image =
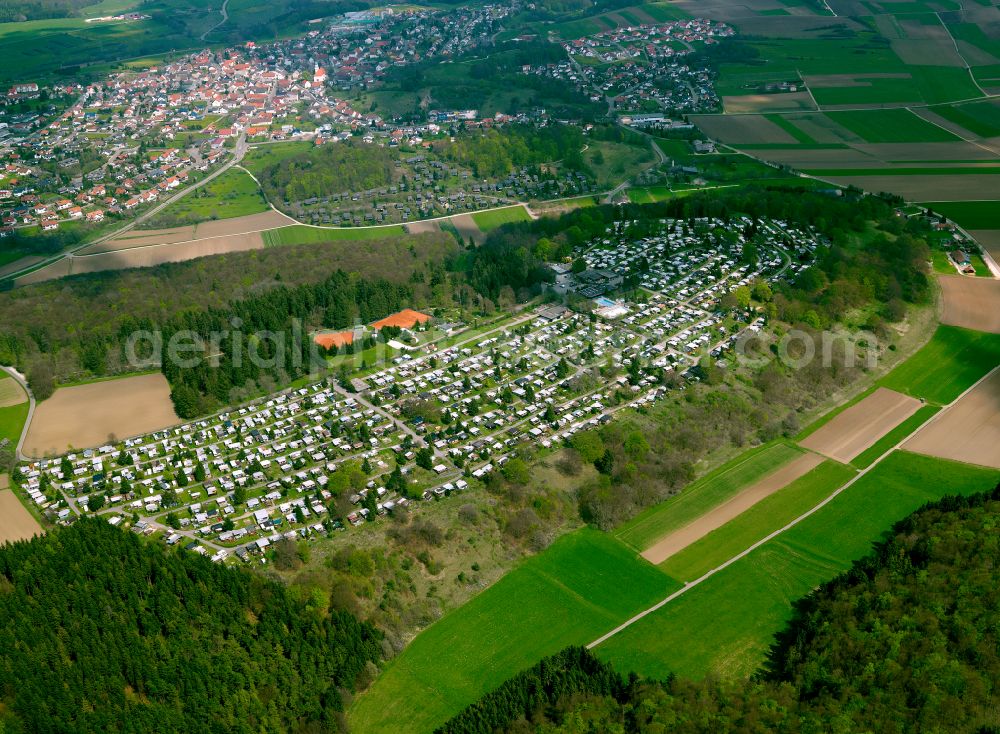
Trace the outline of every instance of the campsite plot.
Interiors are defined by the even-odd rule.
[[[921,404],[919,400],[885,388],[879,388],[870,395],[843,411],[800,442],[802,446],[844,463],[848,463],[901,422],[917,411]]]
[[[1000,280],[989,278],[976,278],[957,275],[941,275],[939,279],[942,291],[943,311],[941,321],[946,324],[992,333],[1000,334]]]
[[[940,413],[903,446],[907,450],[923,454],[1000,469],[1000,370],[982,382],[957,402]]]
[[[0,475],[0,545],[14,541],[28,539],[43,532],[41,527],[35,519],[26,509],[11,489],[7,489],[7,475]]]
[[[57,389],[53,396],[37,405],[24,445],[24,453],[37,457],[59,454],[73,448],[95,447],[110,441],[159,430],[180,422],[173,409],[168,383],[161,373],[151,374],[104,381]]]
[[[810,453],[801,455],[740,492],[731,499],[713,509],[693,522],[661,539],[641,554],[647,561],[658,565],[700,539],[734,519],[764,499],[785,487],[820,464],[824,460],[819,455]]]

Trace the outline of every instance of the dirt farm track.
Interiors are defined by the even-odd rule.
[[[904,449],[922,454],[1000,469],[1000,370],[997,370],[956,403],[933,418],[912,438],[903,445]]]
[[[165,428],[180,422],[173,409],[167,381],[162,374],[157,373],[63,388],[59,388],[52,397],[38,404],[22,450],[27,455],[37,457],[52,456],[69,450],[95,447],[116,439],[120,439]]]
[[[847,464],[900,423],[918,410],[921,404],[919,400],[885,388],[878,388],[875,392],[845,410],[801,441],[800,445]]]

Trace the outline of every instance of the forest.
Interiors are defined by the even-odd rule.
[[[538,128],[526,125],[507,126],[503,131],[494,129],[475,135],[464,135],[451,142],[442,142],[433,147],[447,159],[472,169],[476,177],[498,178],[506,176],[516,167],[533,166],[560,161],[565,169],[578,171],[586,168],[580,151],[586,144],[579,127],[569,125]]]
[[[296,600],[284,586],[256,574],[219,565],[197,555],[146,541],[96,518],[80,518],[73,526],[0,548],[0,730],[10,733],[71,731],[78,732],[344,732],[342,693],[366,684],[374,663],[381,655],[381,633],[347,613],[328,610],[328,599]]]
[[[626,677],[584,649],[572,648],[544,660],[507,681],[438,729],[438,734],[542,733],[546,734],[699,732],[954,731],[995,733],[998,722],[993,700],[1000,673],[1000,605],[992,571],[1000,554],[1000,538],[992,531],[1000,511],[1000,489],[970,497],[952,496],[926,506],[896,524],[866,557],[795,604],[793,618],[777,638],[763,671],[748,681],[639,680],[634,674]]]
[[[312,198],[328,196],[335,193],[362,191],[387,186],[392,182],[395,157],[392,151],[384,147],[351,143],[321,145],[309,151],[287,157],[265,168],[257,177],[269,201],[300,202]]]

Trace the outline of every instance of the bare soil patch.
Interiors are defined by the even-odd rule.
[[[470,214],[463,214],[452,217],[450,221],[455,227],[461,236],[465,239],[471,238],[477,245],[482,243],[486,239],[486,234],[482,232]]]
[[[437,232],[441,231],[439,221],[422,220],[408,223],[405,226],[406,231],[411,234],[418,234],[432,232]]]
[[[943,275],[939,277],[942,293],[943,311],[941,321],[946,324],[992,333],[1000,333],[1000,281],[990,278],[961,276],[962,275]]]
[[[977,241],[994,259],[1000,262],[1000,230],[971,230],[969,232]]]
[[[921,405],[919,400],[885,388],[878,388],[875,392],[845,410],[800,442],[800,445],[843,463],[848,463],[903,421],[918,410]]]
[[[738,494],[691,523],[661,539],[640,555],[652,564],[659,564],[711,532],[721,527],[767,497],[782,489],[820,464],[824,459],[816,454],[808,453],[800,456],[743,490]]]
[[[756,157],[777,163],[785,164],[799,169],[819,168],[823,169],[842,168],[883,167],[882,162],[875,158],[862,152],[850,149],[815,149],[801,148],[799,149],[773,150],[752,150],[746,151]]]
[[[17,381],[9,377],[0,377],[0,408],[5,408],[21,404],[27,401],[27,396],[23,389]]]
[[[747,113],[784,110],[816,110],[815,104],[808,92],[793,92],[795,93],[763,94],[724,96],[722,99],[725,111],[731,113]]]
[[[28,256],[17,259],[0,268],[0,278],[5,277],[9,275],[42,262],[45,258],[41,256]]]
[[[12,490],[7,489],[7,478],[4,474],[0,479],[0,533],[0,545],[20,540],[26,540],[43,533],[42,528],[32,515],[26,509]]]
[[[845,186],[853,185],[870,192],[890,192],[912,201],[967,201],[1000,199],[1000,179],[998,175],[969,173],[961,175],[919,175],[829,176],[830,179]]]
[[[1000,469],[1000,371],[994,373],[954,404],[935,416],[908,441],[902,446],[907,450],[922,454]]]
[[[37,405],[24,445],[24,453],[36,457],[50,456],[65,452],[71,448],[78,449],[94,447],[113,441],[165,428],[180,422],[173,409],[168,383],[162,374],[156,373],[57,389],[53,396]]]
[[[944,161],[969,160],[980,160],[995,161],[997,155],[975,144],[962,141],[953,142],[901,143],[882,143],[872,144],[864,143],[853,145],[855,149],[884,161],[904,163],[914,161],[920,162],[936,160]]]
[[[691,121],[706,133],[709,137],[737,144],[796,144],[796,140],[792,135],[770,120],[760,115],[702,115],[700,116],[691,116]]]
[[[254,232],[228,236],[214,237],[173,244],[148,245],[129,249],[90,255],[69,256],[16,280],[18,285],[26,285],[71,275],[132,268],[149,267],[171,262],[180,262],[207,256],[264,249],[264,243],[260,232]]]
[[[871,87],[870,79],[907,78],[912,76],[908,73],[862,73],[860,74],[840,74],[806,75],[802,77],[806,85],[812,89],[827,88],[838,88]]]

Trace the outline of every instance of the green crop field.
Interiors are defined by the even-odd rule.
[[[981,137],[993,137],[1000,136],[1000,105],[993,100],[959,105],[948,105],[930,108],[933,112]]]
[[[266,248],[270,247],[347,240],[365,240],[404,235],[405,231],[402,225],[389,225],[373,227],[352,228],[319,228],[302,225],[292,225],[262,232]]]
[[[638,552],[646,549],[663,536],[684,526],[730,498],[746,487],[787,463],[803,452],[800,448],[784,442],[777,442],[764,445],[746,452],[697,480],[676,495],[648,509],[614,531],[615,536],[625,544]]]
[[[922,119],[908,109],[884,109],[886,110],[830,111],[825,113],[830,119],[854,133],[870,143],[905,143],[958,141],[958,137]]]
[[[19,438],[28,414],[30,404],[26,401],[20,404],[3,408],[0,408],[0,440],[7,439],[13,444],[16,444]]]
[[[983,333],[957,327],[943,325],[938,328],[930,342],[880,380],[878,384],[934,403],[945,404],[949,403],[1000,363],[1000,335]]]
[[[762,663],[775,633],[790,619],[791,603],[824,581],[847,569],[852,561],[866,554],[875,540],[894,523],[927,502],[948,494],[967,494],[992,489],[1000,478],[1000,472],[897,451],[810,517],[599,646],[594,652],[623,670],[661,679],[671,672],[692,679],[712,675],[737,678],[749,675]]]
[[[214,219],[226,219],[268,211],[269,207],[258,186],[249,174],[237,168],[230,168],[215,179],[193,191],[163,210],[147,223],[147,228],[170,227],[197,223]]]
[[[970,229],[1000,229],[1000,201],[972,201],[968,202],[928,202],[921,205],[931,209],[936,213],[943,214],[963,227]]]
[[[662,570],[682,582],[694,580],[752,545],[813,507],[850,479],[855,473],[851,468],[829,459],[711,533],[660,564]]]
[[[357,698],[347,715],[353,732],[361,734],[428,732],[518,671],[568,645],[586,643],[677,589],[679,585],[608,535],[586,527],[557,540],[549,549],[531,558],[464,605],[444,616],[421,634],[390,664],[367,692]]]
[[[481,231],[488,232],[504,224],[515,222],[529,221],[530,217],[528,213],[522,205],[509,207],[487,211],[472,213],[472,218]]]
[[[859,469],[863,469],[869,466],[898,443],[914,432],[940,410],[939,406],[926,405],[921,407],[911,416],[903,421],[853,460],[852,465]]]

